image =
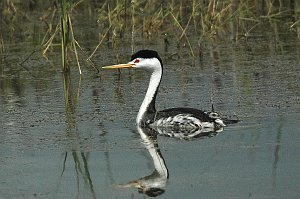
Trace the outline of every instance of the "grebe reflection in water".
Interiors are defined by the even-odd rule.
[[[116,187],[123,188],[137,188],[139,193],[145,194],[149,196],[154,197],[160,195],[164,193],[166,188],[168,179],[169,177],[169,173],[163,157],[160,151],[156,138],[157,134],[152,130],[148,128],[142,128],[138,126],[137,127],[138,132],[142,139],[142,143],[148,151],[153,161],[154,167],[154,171],[149,175],[135,180],[127,182],[129,183],[116,185]]]
[[[165,193],[169,176],[169,172],[165,161],[161,152],[156,138],[160,135],[169,136],[174,134],[166,129],[165,130],[159,129],[160,132],[154,130],[150,128],[143,128],[137,125],[137,130],[141,138],[141,142],[148,151],[152,159],[154,167],[154,171],[149,175],[140,178],[135,180],[129,181],[128,183],[115,185],[118,188],[137,188],[138,192],[152,197],[158,196]],[[213,131],[205,132],[190,132],[177,130],[176,135],[182,135],[179,137],[175,137],[182,139],[189,140],[193,138],[196,139],[206,137],[211,137],[221,132],[221,129],[217,132]],[[196,135],[192,138],[191,135]],[[173,135],[169,137],[174,137]]]

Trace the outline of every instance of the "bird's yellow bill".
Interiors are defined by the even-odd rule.
[[[125,64],[120,64],[108,66],[101,67],[104,69],[111,69],[126,68],[131,68],[135,65],[134,64],[129,63]]]

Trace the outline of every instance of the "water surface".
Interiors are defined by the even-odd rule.
[[[272,39],[272,33],[267,33],[235,43],[226,41],[209,42],[203,50],[202,57],[191,58],[188,51],[176,48],[173,42],[166,51],[160,39],[149,42],[145,47],[157,50],[164,61],[165,71],[157,101],[157,109],[173,107],[193,107],[210,111],[212,101],[216,110],[224,115],[238,117],[241,121],[237,124],[228,126],[216,136],[189,140],[183,140],[159,136],[149,139],[161,153],[170,177],[166,180],[165,191],[158,197],[165,198],[299,198],[300,171],[299,146],[300,92],[299,41],[293,32],[280,34],[279,42]],[[0,198],[144,198],[144,194],[138,192],[136,188],[125,187],[120,186],[150,175],[155,170],[153,156],[135,125],[135,118],[147,86],[149,74],[143,71],[119,71],[106,70],[97,75],[93,69],[84,64],[82,78],[77,74],[75,65],[68,84],[69,90],[68,97],[64,99],[64,76],[60,71],[59,58],[49,61],[35,55],[20,67],[19,62],[30,53],[31,49],[23,49],[20,43],[9,45],[10,52],[1,59],[0,126]],[[116,63],[110,46],[106,48],[94,61],[98,66]],[[130,56],[130,49],[125,46],[118,50],[123,54],[120,60],[126,62]],[[143,48],[141,43],[136,49]]]

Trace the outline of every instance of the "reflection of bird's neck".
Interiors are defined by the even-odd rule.
[[[168,175],[168,170],[166,166],[165,162],[159,148],[157,143],[156,140],[151,139],[144,131],[142,128],[138,127],[138,130],[145,146],[148,151],[150,154],[153,160],[153,163],[156,171],[158,172],[159,176],[165,179],[167,179],[169,174]]]
[[[160,176],[164,178],[168,178],[168,170],[166,166],[165,162],[162,156],[159,148],[155,147],[156,148],[152,148],[148,150],[153,160],[154,166],[156,170],[159,174]]]
[[[150,80],[148,88],[144,99],[141,105],[136,119],[136,123],[140,126],[142,126],[142,123],[147,113],[154,113],[156,112],[155,103],[156,97],[160,83],[162,76],[162,70],[160,66],[159,68],[154,70],[150,78]]]

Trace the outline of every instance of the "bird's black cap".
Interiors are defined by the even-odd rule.
[[[162,66],[162,61],[159,55],[158,55],[157,51],[151,50],[141,50],[135,53],[131,56],[131,61],[137,58],[157,58],[160,62]]]

